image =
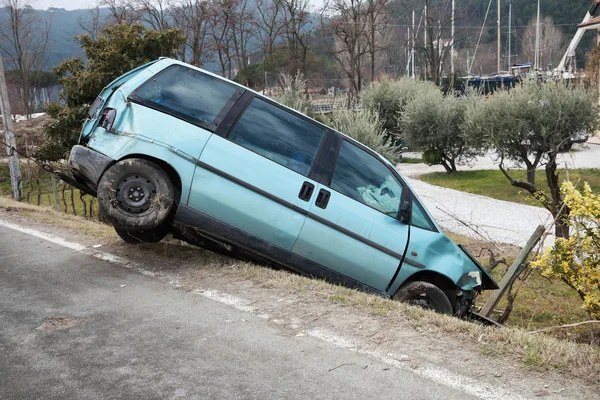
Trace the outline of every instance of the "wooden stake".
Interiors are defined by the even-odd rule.
[[[537,227],[537,228],[526,244],[517,258],[510,267],[499,285],[499,289],[494,291],[492,295],[481,310],[480,314],[486,317],[488,317],[499,302],[502,297],[518,276],[522,270],[522,266],[533,249],[540,240],[545,231],[545,227],[541,225]]]

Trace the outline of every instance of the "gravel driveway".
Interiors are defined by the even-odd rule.
[[[546,209],[493,199],[488,197],[477,195],[427,184],[415,178],[423,174],[444,171],[442,166],[428,166],[424,164],[399,164],[398,169],[407,179],[441,227],[448,231],[479,239],[484,239],[500,243],[505,243],[521,246],[525,244],[538,225],[550,226],[552,220],[551,215]],[[575,145],[572,151],[560,155],[559,160],[561,166],[566,165],[570,168],[600,168],[600,145],[587,144],[589,145]],[[460,166],[459,170],[475,170],[498,169],[494,154],[490,153],[483,157],[479,157],[470,166]],[[554,241],[554,237],[550,236],[545,240],[545,245],[551,245]],[[420,155],[412,153],[404,153],[408,157],[415,157]]]
[[[441,227],[448,231],[461,234],[478,239],[483,239],[495,242],[523,246],[535,230],[537,226],[541,224],[549,226],[551,219],[551,214],[546,210],[542,208],[498,200],[487,197],[432,185],[412,178],[408,178],[409,183]],[[553,237],[547,237],[545,245],[553,244]]]

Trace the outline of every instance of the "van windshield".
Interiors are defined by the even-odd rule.
[[[175,65],[167,68],[154,76],[143,84],[129,96],[132,100],[142,104],[176,116],[193,123],[205,126],[213,124],[218,115],[236,93],[236,87],[227,82],[193,69],[178,65]]]

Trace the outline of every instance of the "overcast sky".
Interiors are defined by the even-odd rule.
[[[69,10],[87,8],[95,7],[97,1],[93,0],[33,0],[28,2],[33,8],[46,10],[51,7],[62,8]],[[323,0],[313,0],[310,2],[314,5],[323,5]]]
[[[91,0],[34,0],[28,3],[34,8],[39,9],[47,9],[51,7],[64,8],[69,10],[85,8],[89,8],[95,6],[95,1]]]

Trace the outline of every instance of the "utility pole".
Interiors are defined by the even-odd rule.
[[[22,199],[22,180],[17,152],[11,151],[12,148],[16,148],[16,144],[11,116],[8,93],[6,83],[2,59],[0,55],[0,105],[3,125],[5,141],[8,145],[6,149],[9,161],[9,167],[14,200],[19,201]]]
[[[501,71],[501,0],[497,0],[497,17],[498,15],[497,22],[497,72],[500,73]]]
[[[452,42],[451,49],[451,69],[452,79],[454,79],[455,70],[454,59],[454,53],[455,45],[454,47],[455,39],[455,0],[452,0],[452,15],[451,38]]]
[[[537,11],[536,35],[535,52],[535,70],[537,71],[539,68],[540,56],[539,51],[540,53],[540,0],[538,0]]]

